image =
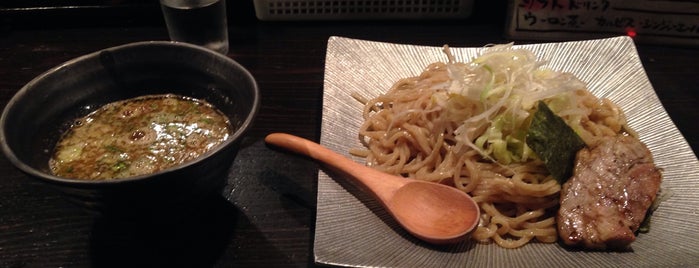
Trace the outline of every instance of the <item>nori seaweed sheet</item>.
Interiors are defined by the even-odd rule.
[[[537,155],[544,163],[546,167],[553,177],[563,184],[572,174],[575,158],[578,151],[586,146],[584,142],[571,127],[568,126],[562,118],[554,114],[544,102],[538,101],[537,110],[533,116],[531,123],[526,136],[526,143]]]

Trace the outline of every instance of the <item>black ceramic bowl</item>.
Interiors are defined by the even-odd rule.
[[[0,140],[3,152],[14,165],[29,176],[54,187],[66,194],[70,199],[88,207],[106,211],[122,213],[148,213],[160,210],[178,210],[178,206],[186,206],[202,197],[220,192],[244,134],[253,122],[259,106],[259,94],[257,85],[250,73],[235,61],[225,56],[200,47],[182,43],[159,41],[133,43],[106,49],[74,59],[52,69],[32,80],[16,93],[4,109],[0,122]],[[182,95],[204,100],[212,104],[228,116],[235,129],[228,140],[193,161],[152,174],[116,180],[94,181],[61,178],[51,174],[48,163],[56,142],[74,119],[83,116],[107,103],[139,96],[166,93]]]

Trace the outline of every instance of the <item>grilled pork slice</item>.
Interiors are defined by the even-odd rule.
[[[558,233],[565,244],[592,249],[623,249],[635,240],[635,234],[655,198],[661,184],[661,172],[654,164],[651,153],[644,144],[634,137],[620,135],[605,139],[593,148],[585,148],[579,151],[577,155],[573,175],[562,187],[557,221]]]

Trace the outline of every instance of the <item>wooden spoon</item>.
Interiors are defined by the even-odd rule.
[[[469,195],[455,188],[441,184],[405,178],[388,174],[355,162],[321,145],[302,138],[287,134],[273,133],[264,138],[266,142],[312,158],[349,175],[354,178],[371,192],[392,216],[411,234],[424,241],[434,244],[447,244],[454,243],[465,240],[475,228],[479,222],[480,211],[478,206]]]

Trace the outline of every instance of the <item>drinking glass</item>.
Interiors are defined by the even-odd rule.
[[[161,7],[168,31],[171,40],[185,42],[206,47],[223,54],[227,54],[229,47],[226,11],[225,0],[160,0]]]

